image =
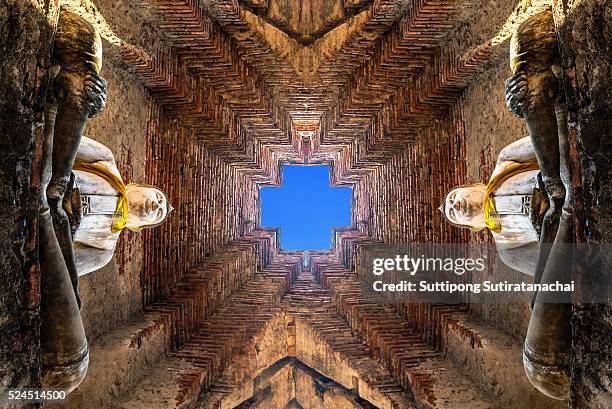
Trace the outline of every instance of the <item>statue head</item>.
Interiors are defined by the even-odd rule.
[[[128,200],[128,215],[126,227],[132,230],[139,230],[154,227],[162,223],[173,209],[169,203],[164,193],[155,187],[137,184],[128,184],[126,188]]]
[[[484,212],[484,205],[485,185],[480,183],[468,185],[460,186],[453,189],[448,193],[439,209],[445,216],[450,223],[457,227],[468,228],[473,231],[479,231],[486,227]]]

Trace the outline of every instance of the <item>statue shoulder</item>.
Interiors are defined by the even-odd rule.
[[[103,178],[98,175],[82,170],[74,170],[75,179],[81,195],[87,195],[117,196],[118,194],[117,190]]]
[[[498,161],[533,162],[531,161],[536,161],[536,157],[535,152],[532,141],[530,136],[526,136],[511,143],[504,147],[500,152],[498,156]]]
[[[112,152],[108,147],[101,143],[83,135],[77,151],[76,161],[85,162],[89,163],[103,161],[116,165],[114,154]]]
[[[100,269],[111,261],[114,253],[114,249],[104,249],[90,246],[80,242],[75,242],[73,246],[74,255],[76,268],[79,276],[81,276]]]

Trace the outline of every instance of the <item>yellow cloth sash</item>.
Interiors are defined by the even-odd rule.
[[[126,226],[128,215],[128,200],[126,188],[126,185],[120,176],[113,172],[105,165],[99,162],[90,163],[77,161],[73,167],[74,170],[85,171],[96,175],[102,178],[106,181],[119,192],[119,198],[114,218],[112,223],[111,230],[114,233],[119,232],[125,228]]]
[[[484,214],[486,225],[491,231],[499,233],[502,229],[501,228],[500,219],[496,209],[493,194],[503,183],[511,177],[520,173],[533,170],[539,170],[539,166],[537,162],[527,162],[525,163],[513,163],[509,165],[502,171],[491,178],[486,187],[484,199]]]

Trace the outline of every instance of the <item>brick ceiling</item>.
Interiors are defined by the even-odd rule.
[[[463,307],[404,306],[398,309],[373,303],[361,290],[355,266],[360,244],[413,240],[456,241],[466,237],[433,218],[433,206],[448,186],[464,181],[465,165],[463,161],[461,118],[456,103],[469,78],[489,60],[495,50],[490,41],[472,48],[450,47],[451,34],[474,2],[458,0],[390,0],[386,1],[294,0],[157,0],[143,3],[143,12],[165,39],[154,53],[122,41],[117,51],[129,70],[149,91],[159,110],[152,112],[148,132],[153,143],[148,164],[149,182],[164,187],[177,209],[173,220],[144,235],[148,248],[142,280],[145,310],[159,315],[172,328],[174,357],[189,363],[170,367],[178,388],[173,397],[178,402],[188,402],[194,391],[208,391],[198,399],[202,408],[214,407],[262,371],[248,348],[279,315],[283,315],[284,350],[267,364],[296,355],[294,326],[304,322],[336,354],[356,368],[353,380],[332,379],[346,387],[351,383],[382,407],[405,407],[404,399],[418,399],[435,405],[437,391],[430,375],[411,372],[423,360],[439,365],[437,352],[443,342],[437,330],[444,316]],[[280,164],[287,163],[329,163],[333,168],[332,183],[353,185],[353,227],[335,231],[335,247],[331,252],[311,254],[310,267],[304,268],[301,252],[278,253],[276,232],[258,228],[258,185],[279,183]],[[314,361],[305,364],[329,377],[329,369]],[[407,208],[404,198],[410,197],[414,204]]]
[[[291,34],[255,14],[239,2],[231,1],[191,0],[178,4],[172,1],[161,0],[154,3],[153,21],[171,42],[154,57],[126,44],[121,50],[124,58],[141,78],[156,100],[194,130],[197,138],[209,148],[236,164],[243,163],[250,167],[257,166],[273,174],[264,162],[262,152],[269,149],[279,160],[303,161],[306,152],[316,161],[333,161],[347,149],[356,153],[343,174],[336,175],[339,181],[350,180],[370,161],[376,162],[390,156],[396,149],[409,144],[432,119],[443,114],[458,97],[468,78],[489,55],[487,46],[459,56],[447,55],[441,47],[462,4],[457,0],[412,0],[363,3],[364,10],[350,18],[353,8],[336,5],[343,17],[329,23],[330,30],[313,35],[318,40],[307,45],[294,40]],[[299,15],[299,2],[288,1],[286,10]],[[306,144],[302,142],[306,131],[317,134]],[[319,24],[314,22],[301,28],[306,33]]]

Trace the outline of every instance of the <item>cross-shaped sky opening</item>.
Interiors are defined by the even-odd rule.
[[[332,241],[332,227],[350,227],[351,220],[352,187],[334,187],[330,185],[330,166],[322,166],[284,165],[282,169],[283,174],[281,187],[264,187],[260,189],[261,219],[261,225],[265,227],[281,227],[281,250],[330,250]]]

